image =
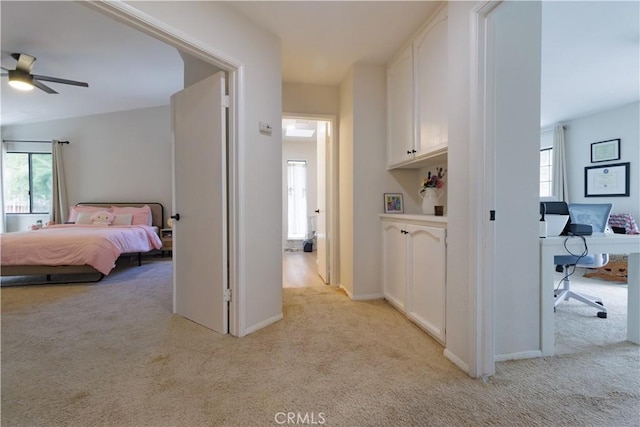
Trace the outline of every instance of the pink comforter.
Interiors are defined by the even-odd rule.
[[[112,270],[119,255],[125,253],[145,252],[161,248],[162,243],[154,228],[144,225],[120,226],[109,226],[66,224],[64,225],[55,225],[33,231],[17,232],[3,234],[0,238],[1,249],[0,251],[1,265],[46,265],[50,266],[71,265],[90,265],[100,272],[106,275]]]

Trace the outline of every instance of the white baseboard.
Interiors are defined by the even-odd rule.
[[[369,294],[371,295],[352,296],[352,300],[366,300],[383,299],[385,295],[381,294]]]
[[[250,334],[279,321],[283,319],[283,313],[279,313],[279,314],[270,318],[264,320],[245,329],[243,336]]]
[[[464,372],[469,375],[469,366],[458,357],[446,348],[443,353],[443,355],[457,366]]]
[[[350,299],[353,299],[353,296],[351,292],[345,287],[341,284],[337,286],[344,291]]]
[[[542,353],[539,349],[534,351],[518,352],[514,353],[495,355],[494,360],[497,362],[511,360],[515,360],[533,358],[537,358],[542,357]]]
[[[366,300],[383,299],[385,295],[381,294],[376,294],[364,295],[354,296],[352,292],[350,292],[347,288],[342,285],[337,285],[338,287],[344,291],[351,300],[358,301]]]

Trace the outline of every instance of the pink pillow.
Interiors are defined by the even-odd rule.
[[[145,225],[152,226],[152,216],[150,207],[147,204],[142,207],[125,207],[111,206],[111,212],[117,215],[120,214],[133,214],[132,225]]]
[[[110,209],[106,207],[89,206],[81,205],[70,206],[69,215],[67,221],[75,223],[78,218],[78,214],[82,212],[92,214],[99,211],[110,211]]]

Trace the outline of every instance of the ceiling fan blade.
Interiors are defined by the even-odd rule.
[[[88,83],[83,82],[64,79],[47,76],[37,75],[33,75],[33,78],[39,80],[51,82],[64,84],[84,87],[88,87]]]
[[[27,73],[31,73],[32,68],[36,58],[32,56],[26,54],[20,53],[12,53],[11,56],[18,61],[16,67],[17,70],[21,70]]]
[[[58,94],[58,92],[57,92],[51,88],[45,85],[39,81],[34,79],[33,82],[32,82],[34,86],[40,89],[49,94]]]

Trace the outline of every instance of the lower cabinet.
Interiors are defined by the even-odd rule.
[[[395,307],[404,313],[418,325],[443,344],[445,339],[446,233],[446,224],[440,224],[436,226],[414,223],[404,223],[382,219],[383,245],[383,282],[385,298]]]

